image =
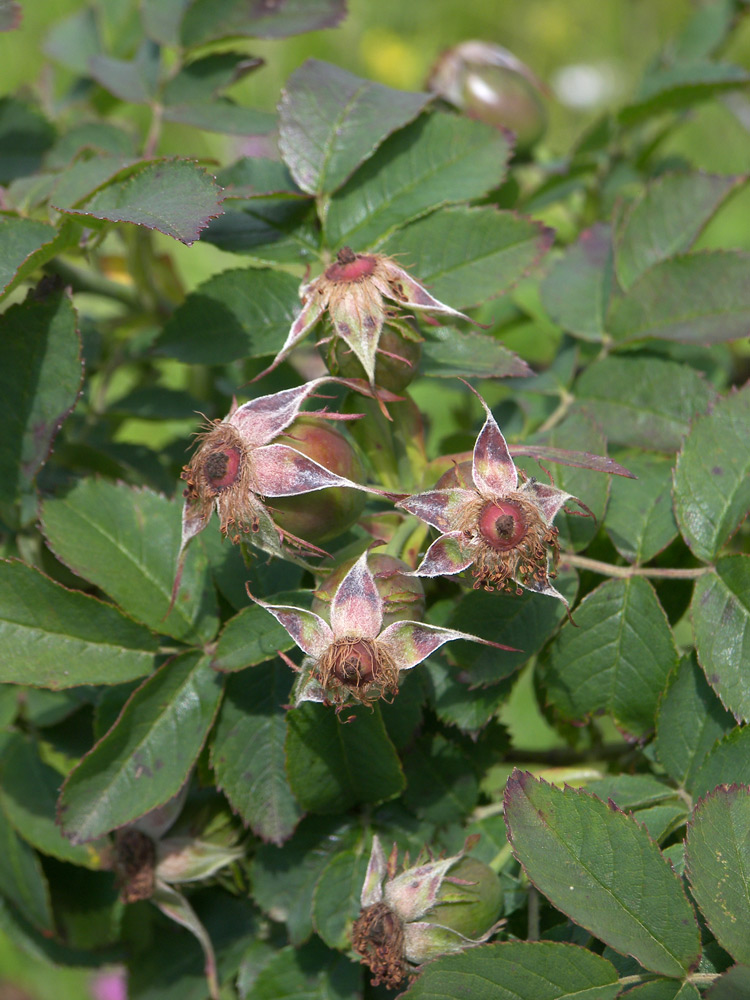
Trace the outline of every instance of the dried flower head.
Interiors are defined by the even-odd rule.
[[[566,601],[550,582],[559,556],[558,532],[553,523],[554,517],[569,500],[575,503],[588,515],[593,516],[581,501],[560,489],[523,476],[521,481],[503,436],[489,409],[482,399],[487,418],[475,444],[468,484],[462,486],[433,490],[406,498],[397,504],[443,532],[428,550],[415,574],[422,576],[452,575],[472,567],[475,589],[518,591],[521,587]]]
[[[295,690],[295,705],[305,701],[317,701],[341,706],[357,702],[369,704],[380,698],[393,698],[397,694],[400,672],[412,668],[445,643],[457,639],[467,639],[507,650],[511,648],[463,632],[413,621],[397,621],[381,631],[383,619],[383,603],[364,553],[343,579],[331,601],[330,624],[311,611],[290,606],[270,605],[250,594],[254,601],[274,615],[306,655],[300,668],[300,678]]]
[[[361,894],[362,911],[352,930],[352,945],[373,973],[372,984],[395,988],[420,964],[439,955],[454,953],[483,943],[501,926],[496,921],[502,904],[502,889],[496,873],[484,864],[465,855],[477,838],[469,838],[461,851],[452,857],[418,863],[397,875],[397,851],[395,846],[387,862],[378,837],[374,835],[368,868]]]
[[[390,257],[379,254],[358,254],[344,246],[338,253],[336,260],[317,278],[299,288],[303,308],[292,325],[284,345],[266,372],[276,367],[308,332],[327,310],[331,319],[334,335],[341,338],[359,359],[371,384],[375,382],[375,359],[384,322],[390,316],[383,299],[388,299],[399,307],[469,319],[465,315],[437,300],[414,278]]]

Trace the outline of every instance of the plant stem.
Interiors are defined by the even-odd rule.
[[[570,393],[565,389],[561,389],[560,396],[560,402],[556,408],[538,429],[538,432],[544,432],[552,429],[563,420],[575,399],[574,395]]]
[[[618,566],[571,553],[562,553],[560,558],[561,564],[588,570],[606,576],[621,578],[627,578],[638,576],[666,579],[694,579],[714,571],[714,566],[706,566],[682,569],[676,568],[655,568],[635,566]]]
[[[643,973],[618,978],[618,985],[623,987],[635,985],[660,979],[663,977],[658,973]],[[704,986],[712,984],[722,974],[718,973],[693,973],[686,976],[685,981],[697,986]]]
[[[64,261],[58,257],[44,265],[44,271],[58,276],[76,292],[86,292],[117,300],[132,308],[136,308],[140,305],[137,293],[133,287],[112,280],[94,271],[77,267]]]
[[[512,849],[510,843],[506,843],[488,865],[492,870],[498,873],[504,868],[506,864],[512,857]]]
[[[155,156],[156,149],[161,136],[163,107],[159,104],[155,102],[152,106],[152,116],[148,134],[145,141],[143,154],[145,158],[151,158]]]
[[[532,941],[538,940],[540,935],[540,903],[538,890],[531,884],[528,891],[528,925],[527,940]]]

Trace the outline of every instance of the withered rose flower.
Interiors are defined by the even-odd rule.
[[[593,516],[581,501],[562,490],[521,475],[521,482],[505,440],[488,407],[480,397],[486,413],[486,420],[474,447],[472,463],[467,470],[459,466],[453,476],[460,485],[436,489],[406,498],[396,504],[443,532],[430,547],[416,571],[417,575],[430,577],[455,574],[471,567],[475,589],[519,591],[519,587],[558,598],[567,605],[567,601],[550,582],[559,556],[558,531],[552,523],[556,515],[568,501],[578,505],[584,513]]]
[[[328,310],[335,335],[344,341],[360,361],[371,384],[375,382],[376,353],[384,323],[390,316],[384,298],[409,311],[417,310],[469,319],[465,315],[437,300],[413,277],[392,258],[381,254],[357,254],[347,246],[338,252],[336,261],[327,268],[322,275],[299,288],[303,308],[292,325],[282,349],[264,374],[276,367]]]
[[[380,698],[393,698],[397,694],[400,672],[412,668],[445,643],[457,639],[467,639],[506,650],[511,648],[462,632],[415,621],[397,621],[383,630],[383,603],[364,553],[342,580],[331,602],[330,625],[314,612],[290,606],[268,604],[250,594],[253,600],[274,615],[306,656],[299,670],[301,674],[294,691],[294,705],[307,701],[333,703],[339,707],[356,702],[368,704]]]

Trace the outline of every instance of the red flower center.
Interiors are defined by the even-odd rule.
[[[375,271],[376,259],[373,255],[357,255],[348,247],[344,247],[337,255],[337,261],[326,269],[325,276],[330,282],[348,283],[355,282],[362,278],[369,277]]]
[[[479,532],[487,543],[497,551],[507,551],[515,548],[524,538],[528,531],[527,523],[519,506],[511,501],[488,504],[481,512],[478,523]]]
[[[241,455],[239,449],[232,447],[213,452],[206,458],[203,467],[204,476],[210,485],[216,490],[222,490],[232,485],[238,477],[240,472]]]
[[[362,640],[355,640],[339,646],[340,652],[332,671],[333,676],[341,683],[350,686],[357,687],[372,683],[378,670],[378,661],[376,652],[369,642]]]

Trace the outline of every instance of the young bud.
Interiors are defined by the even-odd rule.
[[[384,628],[398,621],[422,621],[425,608],[424,590],[420,580],[412,574],[411,567],[396,557],[373,553],[369,555],[368,564],[374,579],[377,591],[383,603],[383,624]],[[311,609],[330,624],[330,612],[331,602],[342,581],[357,560],[353,559],[338,566],[316,590]]]

